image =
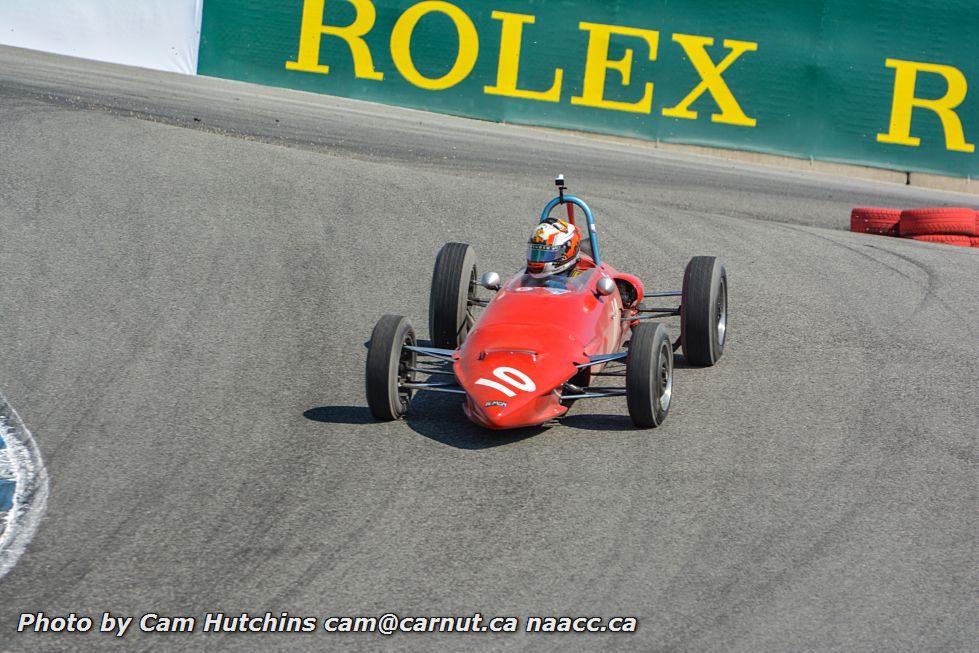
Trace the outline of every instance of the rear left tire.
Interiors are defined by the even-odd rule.
[[[472,312],[472,302],[476,297],[477,280],[476,257],[474,250],[470,245],[461,243],[448,243],[440,250],[435,263],[430,291],[429,314],[429,330],[433,348],[456,349],[461,345],[474,323]]]

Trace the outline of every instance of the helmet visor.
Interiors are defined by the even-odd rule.
[[[548,245],[532,243],[528,247],[528,262],[533,263],[546,263],[558,261],[563,258],[566,247],[562,245]]]

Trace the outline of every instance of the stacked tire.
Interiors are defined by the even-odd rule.
[[[915,240],[951,245],[970,247],[979,247],[979,212],[968,208],[947,207],[943,208],[921,208],[904,210],[879,208],[854,208],[851,213],[851,221],[850,230],[854,232],[904,237]]]
[[[851,222],[850,231],[860,233],[866,233],[893,236],[899,236],[898,228],[901,211],[897,209],[877,208],[854,208],[851,213]]]

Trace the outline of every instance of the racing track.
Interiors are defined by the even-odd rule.
[[[382,643],[401,650],[478,648],[516,650],[971,650],[976,640],[976,433],[979,251],[846,233],[851,206],[979,205],[976,197],[774,170],[598,140],[477,122],[216,80],[188,78],[0,48],[0,389],[36,436],[51,480],[47,512],[26,553],[0,584],[0,648],[12,650],[103,649],[107,637],[16,634],[18,612],[198,615],[208,611],[331,614],[637,615],[640,630],[632,636],[396,636]],[[633,430],[622,400],[579,403],[561,426],[501,436],[469,426],[453,398],[421,396],[404,423],[372,424],[363,397],[364,342],[381,313],[404,313],[425,334],[428,281],[435,253],[445,240],[469,241],[476,247],[482,268],[511,273],[557,172],[594,208],[606,259],[662,290],[677,287],[689,256],[716,253],[728,266],[732,309],[729,348],[716,369],[677,369],[675,403],[663,429]],[[124,649],[276,649],[367,648],[378,637],[130,635]]]

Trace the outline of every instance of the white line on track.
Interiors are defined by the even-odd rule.
[[[12,460],[10,459],[8,450],[5,448],[0,448],[0,481],[11,480],[15,480],[15,471]],[[2,441],[2,428],[0,428],[0,441]]]
[[[0,393],[0,436],[6,444],[7,465],[16,483],[12,505],[6,516],[6,523],[0,535],[0,578],[4,577],[13,567],[31,540],[45,511],[49,488],[47,473],[39,450],[31,435],[15,411],[7,402],[4,396]]]

